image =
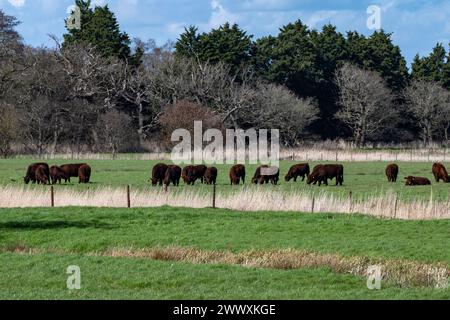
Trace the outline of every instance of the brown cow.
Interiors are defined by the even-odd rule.
[[[245,179],[246,173],[245,166],[243,165],[234,165],[230,170],[230,177],[231,185],[239,185],[241,180],[241,178],[244,185],[245,183]]]
[[[207,167],[204,165],[196,165],[198,166],[194,166],[188,173],[188,180],[190,184],[194,185],[197,180],[200,179],[202,184],[204,183],[204,176],[207,170]]]
[[[84,165],[80,166],[78,175],[80,184],[82,183],[86,184],[90,182],[91,174],[91,167],[88,165]]]
[[[449,177],[446,169],[444,165],[440,163],[434,163],[432,168],[432,172],[435,178],[436,182],[438,182],[442,179],[443,181],[447,183],[450,182],[450,178]]]
[[[399,168],[397,164],[391,164],[386,167],[385,173],[388,179],[388,182],[396,182],[397,180],[398,175],[399,171]]]
[[[167,170],[169,169],[168,165],[162,163],[158,163],[160,164],[155,165],[152,170],[152,176],[150,180],[151,181],[153,186],[157,186],[159,184],[160,186],[164,186],[163,185]]]
[[[38,166],[35,172],[35,177],[37,184],[45,184],[45,185],[49,183],[49,177],[47,173],[47,167],[43,165],[39,165],[41,166]]]
[[[308,176],[307,184],[315,183],[313,184],[319,183],[319,187],[323,183],[328,186],[328,179],[336,179],[336,186],[342,186],[344,181],[344,167],[341,165],[319,165],[314,168],[313,172]]]
[[[252,183],[257,184],[263,184],[271,182],[272,184],[277,185],[277,184],[279,180],[279,168],[277,167],[270,167],[266,165],[264,165],[257,168],[254,176],[252,179]]]
[[[66,173],[64,170],[63,170],[58,166],[52,166],[50,169],[50,175],[52,182],[52,184],[56,184],[58,181],[60,185],[62,181],[64,179],[66,184],[70,178]]]
[[[307,177],[310,173],[310,168],[309,164],[305,163],[303,164],[298,164],[291,167],[289,171],[285,177],[285,181],[288,182],[294,179],[294,182],[297,182],[297,177],[302,177],[302,181],[304,181],[306,176]]]
[[[82,163],[80,164],[69,164],[63,165],[60,167],[66,174],[69,177],[68,182],[71,182],[71,177],[79,177],[79,170],[81,166],[86,165],[87,165],[86,163]]]
[[[422,177],[418,177],[408,176],[409,177],[405,177],[406,181],[405,185],[408,186],[427,185],[431,185],[431,181],[427,178]]]
[[[24,178],[24,182],[25,184],[29,184],[30,182],[35,183],[37,182],[36,175],[36,169],[37,171],[38,167],[43,166],[45,172],[48,178],[50,175],[49,165],[46,163],[34,163],[36,164],[31,164],[28,168],[26,174]]]
[[[191,184],[190,180],[190,176],[192,176],[192,171],[194,170],[194,166],[190,165],[185,167],[184,167],[182,171],[182,178],[185,184],[189,185]]]
[[[165,186],[169,186],[171,182],[174,186],[179,186],[180,181],[182,172],[182,170],[179,166],[175,165],[169,165],[165,175],[164,184]]]
[[[206,171],[204,176],[204,180],[206,184],[213,185],[215,185],[217,180],[218,172],[217,168],[213,167],[209,167]]]

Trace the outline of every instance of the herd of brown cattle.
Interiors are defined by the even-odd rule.
[[[437,183],[441,180],[446,183],[450,183],[450,178],[447,171],[445,167],[442,163],[434,163],[432,167],[432,173]],[[406,181],[406,186],[431,185],[431,181],[425,177],[421,177],[409,176],[404,178]],[[396,182],[399,171],[399,166],[395,164],[391,164],[387,166],[387,167],[385,172],[389,182]]]
[[[212,184],[217,184],[218,169],[215,167],[207,167],[203,165],[194,166],[190,165],[182,169],[179,166],[160,163],[153,167],[151,181],[153,186],[160,185],[160,186],[172,184],[177,187],[182,179],[186,185],[194,185],[198,179],[201,183]],[[344,180],[344,169],[342,165],[319,165],[315,167],[311,174],[309,164],[305,163],[292,166],[284,178],[287,183],[293,179],[295,183],[300,176],[303,182],[307,178],[307,184],[319,184],[319,186],[323,183],[328,185],[328,179],[336,179],[336,185],[342,185]],[[278,167],[271,167],[264,165],[257,168],[252,180],[252,184],[270,184],[277,185],[280,177],[280,171]],[[245,184],[246,173],[246,169],[244,165],[239,164],[234,166],[230,169],[229,176],[231,185]]]
[[[188,185],[193,185],[198,181],[211,185],[215,185],[217,181],[218,169],[214,167],[208,167],[204,165],[190,165],[182,168],[176,165],[169,165],[161,163],[153,166],[152,176],[150,180],[153,186],[160,185],[160,186],[173,184],[175,186],[179,186],[181,178]],[[89,183],[91,176],[91,168],[87,163],[77,164],[71,164],[49,167],[48,163],[36,163],[29,166],[24,181],[27,184],[31,183],[44,184],[50,184],[62,183],[62,179],[66,184],[73,177],[79,177],[79,183]],[[322,185],[322,183],[328,186],[328,180],[336,179],[336,186],[342,186],[344,181],[344,169],[343,165],[337,164],[319,165],[315,166],[311,173],[309,164],[303,163],[292,166],[284,178],[287,183],[293,179],[295,183],[300,176],[303,182],[307,178],[307,184]],[[277,185],[279,181],[280,171],[278,167],[271,167],[264,165],[257,168],[252,180],[252,184],[270,184]],[[246,170],[245,165],[235,165],[230,170],[229,175],[231,185],[245,184]],[[450,178],[444,165],[440,163],[435,163],[431,169],[437,183],[441,180],[447,183],[450,183]],[[406,182],[406,186],[427,185],[431,185],[429,178],[409,176],[405,178]],[[391,164],[386,167],[385,173],[389,182],[396,182],[399,172],[399,168],[397,164]]]
[[[29,184],[30,182],[40,184],[50,184],[62,183],[63,179],[65,183],[70,182],[72,177],[79,177],[79,183],[89,183],[91,176],[91,168],[87,163],[79,164],[70,164],[59,166],[55,166],[49,167],[48,163],[36,163],[30,165],[27,170],[24,180],[25,184]]]

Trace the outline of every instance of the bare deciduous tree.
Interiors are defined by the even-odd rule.
[[[370,135],[380,130],[384,127],[389,124],[389,120],[395,118],[396,111],[393,104],[394,97],[384,81],[378,73],[362,69],[356,66],[346,63],[337,72],[335,81],[340,91],[339,102],[342,108],[336,115],[336,118],[342,121],[349,126],[353,133],[355,142],[357,146],[364,146]]]
[[[435,82],[420,81],[414,80],[410,86],[405,89],[404,94],[406,100],[410,111],[416,120],[421,129],[420,133],[423,143],[427,145],[431,143],[433,139],[433,136],[439,128],[444,128],[444,133],[447,139],[447,134],[449,125],[450,113],[450,93]]]

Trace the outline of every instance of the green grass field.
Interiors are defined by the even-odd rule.
[[[141,249],[172,246],[210,250],[238,252],[249,250],[300,249],[321,253],[336,253],[346,257],[356,256],[387,259],[404,259],[418,262],[450,264],[449,236],[450,220],[434,221],[409,221],[387,220],[355,215],[346,215],[255,212],[245,213],[224,210],[171,208],[166,207],[151,209],[102,209],[98,208],[30,209],[0,209],[0,298],[7,299],[204,299],[450,299],[450,289],[438,289],[422,287],[401,288],[389,283],[384,283],[381,291],[369,291],[363,277],[333,272],[330,268],[309,268],[294,270],[280,270],[224,265],[196,264],[125,257],[92,256],[114,248],[128,248]],[[82,277],[82,289],[78,291],[66,290],[66,270],[69,265],[80,265]],[[13,253],[16,248],[35,250],[33,254]]]
[[[333,180],[329,187],[307,186],[306,182],[288,183],[284,182],[284,176],[292,165],[299,162],[282,161],[280,166],[282,178],[279,187],[265,186],[269,188],[275,188],[287,191],[295,191],[300,190],[313,193],[322,192],[329,192],[342,197],[347,197],[351,190],[355,199],[365,198],[371,195],[377,195],[384,194],[389,191],[397,192],[400,200],[421,199],[429,200],[432,192],[434,201],[448,201],[450,194],[450,185],[442,183],[435,183],[431,173],[432,163],[399,163],[400,169],[399,181],[394,184],[388,183],[383,171],[388,163],[382,162],[343,162],[345,169],[345,187],[335,187]],[[93,168],[92,184],[85,186],[79,186],[75,178],[70,185],[64,185],[57,188],[94,188],[106,186],[121,187],[128,185],[138,189],[151,188],[149,181],[153,165],[158,161],[124,160],[109,161],[97,160],[90,160],[86,161],[73,161],[76,162],[88,162]],[[16,159],[12,160],[0,160],[0,185],[23,186],[22,178],[25,174],[27,167],[30,163],[40,161],[35,159]],[[433,181],[433,186],[405,187],[403,178],[408,175],[424,176]],[[229,184],[228,174],[230,166],[226,165],[219,165],[218,192],[233,190]],[[211,192],[211,188],[198,184],[194,187],[190,187],[182,185],[177,189],[194,188],[200,192]],[[247,165],[247,184],[249,184],[257,165]],[[67,163],[72,161],[57,160],[59,161],[49,161],[49,165]],[[311,168],[319,162],[310,162]]]
[[[327,266],[289,270],[250,268],[227,264],[191,264],[187,262],[162,261],[140,258],[103,256],[112,249],[143,249],[176,247],[238,253],[250,250],[273,250],[292,249],[322,254],[337,254],[343,257],[366,257],[370,259],[400,259],[413,262],[450,265],[450,220],[430,221],[407,221],[380,219],[357,215],[314,214],[263,212],[238,212],[223,210],[174,208],[165,207],[150,209],[62,208],[52,209],[0,209],[0,298],[9,299],[282,299],[450,299],[450,289],[436,289],[429,287],[400,287],[394,283],[383,283],[382,291],[369,291],[366,286],[366,279],[361,276],[335,272]],[[450,193],[449,185],[441,183],[426,187],[405,187],[403,177],[408,175],[425,176],[431,179],[431,163],[400,163],[400,180],[394,184],[389,184],[384,176],[385,162],[345,163],[345,187],[336,187],[333,182],[328,187],[308,186],[305,182],[287,183],[282,179],[279,186],[263,186],[269,190],[300,191],[315,193],[329,193],[346,198],[351,190],[355,199],[397,191],[400,199],[408,200],[418,199],[429,200],[432,193],[434,201],[448,201]],[[158,161],[125,160],[107,161],[98,160],[80,161],[49,161],[49,165],[76,162],[88,162],[93,168],[92,184],[79,186],[75,178],[71,184],[55,187],[82,190],[89,188],[122,187],[129,185],[136,189],[153,189],[149,182],[151,169]],[[0,160],[0,186],[23,187],[21,179],[30,163],[39,161],[35,159]],[[82,271],[82,290],[70,291],[66,289],[66,268],[70,265],[79,265]],[[229,186],[228,173],[230,166],[219,166],[218,192],[226,193],[237,188]],[[182,185],[175,190],[192,189],[200,193],[212,192],[212,188],[198,183],[195,187]],[[294,162],[282,161],[281,172],[282,178]],[[255,166],[247,166],[247,188],[255,170]],[[31,186],[31,188],[48,188],[48,186]],[[311,167],[318,163],[310,162]]]

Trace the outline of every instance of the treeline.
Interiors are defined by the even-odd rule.
[[[426,144],[432,141],[447,141],[450,124],[450,70],[449,53],[439,43],[428,57],[416,57],[410,73],[399,48],[392,43],[390,34],[380,31],[369,37],[353,32],[342,35],[330,24],[319,31],[308,29],[300,20],[284,26],[276,37],[270,36],[255,40],[236,25],[226,24],[207,33],[199,33],[195,27],[188,27],[176,42],[158,48],[153,41],[131,40],[120,28],[114,15],[107,6],[92,8],[90,1],[76,0],[81,12],[81,29],[68,29],[61,44],[55,37],[55,48],[32,48],[25,45],[15,29],[19,22],[0,10],[0,153],[4,156],[14,152],[41,154],[51,152],[136,152],[145,148],[153,150],[171,148],[170,136],[173,130],[179,128],[192,129],[194,120],[203,120],[205,128],[280,129],[282,143],[289,147],[308,140],[347,138],[362,146],[368,141],[391,142],[407,142],[419,139]]]

